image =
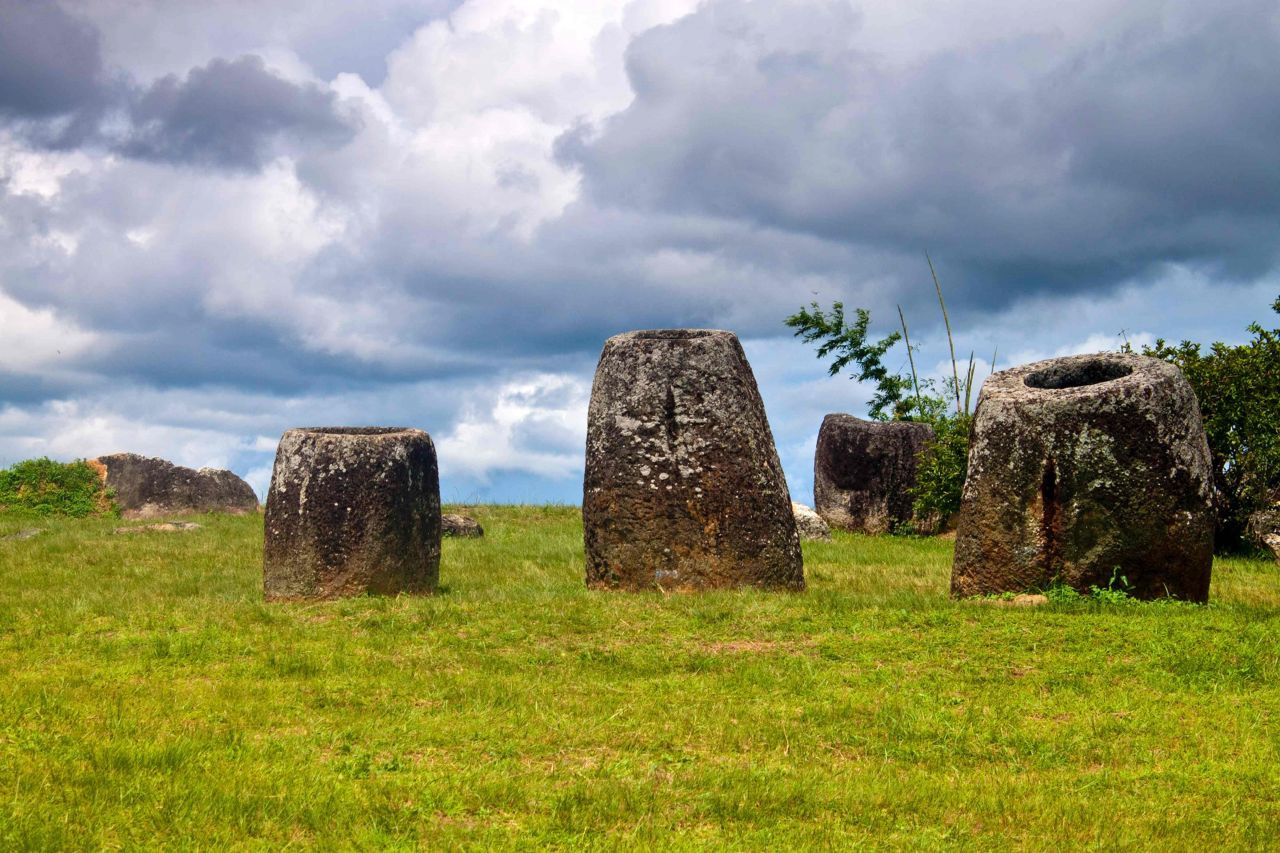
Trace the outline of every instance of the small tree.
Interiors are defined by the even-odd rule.
[[[901,332],[894,331],[874,343],[868,339],[871,313],[865,308],[855,308],[856,321],[848,324],[842,302],[835,302],[828,313],[815,302],[784,320],[804,342],[818,344],[817,358],[833,357],[827,372],[833,377],[852,365],[851,378],[874,383],[875,389],[867,411],[873,420],[900,420],[924,422],[933,426],[934,438],[921,453],[916,484],[911,491],[916,516],[948,518],[957,513],[967,468],[975,358],[971,352],[963,380],[958,369],[949,319],[938,280],[930,259],[929,264],[947,333],[953,371],[941,394],[932,379],[920,380],[915,367],[914,354],[904,313],[898,306]],[[884,366],[884,357],[899,340],[905,343],[911,375],[894,373]]]

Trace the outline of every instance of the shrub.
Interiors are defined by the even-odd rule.
[[[1205,353],[1197,342],[1184,341],[1175,347],[1160,339],[1152,347],[1143,347],[1143,354],[1167,360],[1182,369],[1197,395],[1213,461],[1217,523],[1215,542],[1218,551],[1239,549],[1249,515],[1280,500],[1280,329],[1267,330],[1256,322],[1248,327],[1253,336],[1249,342],[1235,347],[1215,342]],[[1280,314],[1280,297],[1271,306]]]
[[[97,471],[84,461],[63,463],[44,458],[21,461],[8,469],[0,471],[0,510],[13,513],[46,516],[82,517],[116,512],[111,494],[105,487]]]
[[[952,415],[929,421],[934,430],[934,439],[925,446],[919,457],[916,482],[910,491],[915,515],[920,518],[937,518],[943,524],[959,511],[967,469],[972,419],[971,415]]]
[[[906,319],[899,305],[901,332],[894,331],[878,341],[868,341],[870,311],[857,307],[855,321],[847,324],[843,304],[836,301],[828,313],[815,302],[783,321],[805,342],[818,344],[818,359],[833,357],[828,372],[833,377],[852,364],[852,379],[874,382],[876,390],[869,404],[868,416],[874,420],[901,420],[927,423],[934,429],[934,439],[919,453],[917,480],[910,493],[916,518],[937,520],[943,526],[958,511],[967,470],[974,371],[974,353],[970,354],[967,371],[963,376],[958,368],[950,324],[939,281],[929,261],[951,353],[952,376],[944,380],[941,394],[933,380],[918,378]],[[899,340],[904,342],[911,371],[909,376],[888,371],[883,362],[884,356]],[[901,525],[894,533],[914,534],[914,525]]]

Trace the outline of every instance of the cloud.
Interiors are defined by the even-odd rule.
[[[0,115],[43,118],[96,107],[103,96],[103,72],[98,35],[92,26],[70,15],[51,0],[0,0]]]
[[[162,78],[135,97],[129,111],[134,126],[115,147],[121,154],[144,159],[249,169],[257,169],[270,159],[271,144],[284,136],[296,141],[335,145],[348,141],[355,130],[337,111],[335,94],[314,84],[289,82],[269,70],[259,56],[244,56],[232,61],[216,59],[204,67],[191,69],[183,80],[173,74]]]
[[[141,85],[126,69],[104,69],[99,33],[91,24],[47,0],[0,0],[0,117],[14,119],[13,130],[38,147],[61,149],[89,146],[140,159],[254,170],[269,162],[281,141],[334,146],[349,140],[354,131],[351,117],[342,113],[333,92],[315,82],[288,80],[256,55],[244,55],[232,60],[215,57],[206,64]]]
[[[515,0],[383,0],[359,9],[303,3],[139,4],[124,0],[2,7],[18,40],[62,32],[67,56],[25,64],[44,105],[4,101],[0,134],[0,326],[25,340],[23,354],[0,358],[0,394],[9,406],[0,454],[103,452],[94,436],[132,438],[138,451],[215,457],[261,478],[277,434],[289,425],[397,422],[426,427],[440,443],[446,488],[456,495],[576,499],[583,400],[602,340],[625,329],[670,326],[732,327],[746,339],[793,488],[803,495],[817,425],[825,411],[863,411],[866,390],[845,379],[829,380],[809,349],[790,339],[781,319],[809,300],[868,306],[882,335],[902,303],[929,370],[949,373],[923,248],[938,262],[961,352],[1007,362],[1137,336],[1224,338],[1266,313],[1275,292],[1279,178],[1271,164],[1280,71],[1275,5],[1245,0],[1211,8],[1184,0],[1057,4],[1029,17],[1015,0],[966,4],[632,0],[568,3]]]
[[[470,479],[481,485],[487,485],[493,476],[502,472],[519,471],[557,480],[580,477],[583,464],[589,386],[576,376],[541,374],[509,380],[490,394],[478,393],[465,407],[462,415],[450,432],[436,440],[442,476]]]
[[[1113,10],[1116,22],[1092,31],[1064,33],[1006,20],[1000,37],[968,48],[950,44],[920,56],[885,56],[862,33],[862,16],[841,3],[762,3],[713,0],[688,17],[640,35],[628,49],[627,68],[636,99],[584,140],[572,133],[560,143],[562,160],[582,167],[585,193],[596,205],[713,216],[896,254],[916,265],[924,247],[947,260],[954,300],[988,307],[1036,292],[1105,289],[1171,261],[1203,265],[1228,278],[1253,279],[1276,264],[1280,179],[1271,151],[1280,130],[1280,26],[1274,2],[1234,2],[1229,12],[1183,3],[1137,4],[1137,12]],[[901,277],[902,261],[879,268]]]

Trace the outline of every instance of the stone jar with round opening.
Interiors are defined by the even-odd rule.
[[[804,585],[800,543],[786,483],[754,377],[736,335],[728,331],[677,329],[633,332],[612,337],[605,344],[594,379],[588,416],[583,516],[588,585],[594,588],[651,589],[695,589],[746,586],[800,590]]]
[[[951,591],[958,596],[1033,591],[1061,582],[1085,594],[1094,586],[1120,588],[1142,599],[1169,597],[1201,602],[1207,601],[1212,561],[1212,468],[1198,405],[1190,385],[1176,367],[1161,360],[1131,354],[1105,353],[1047,360],[997,373],[987,379],[979,396],[956,539]]]
[[[417,429],[370,427],[293,428],[284,433],[278,447],[265,511],[264,594],[267,600],[326,599],[365,594],[430,593],[437,587],[441,546],[441,518],[437,462],[434,446],[428,434]]]

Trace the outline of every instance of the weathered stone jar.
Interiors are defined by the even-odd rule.
[[[1178,368],[1158,359],[1128,354],[1108,353],[1047,360],[994,374],[984,384],[978,401],[956,541],[951,593],[960,596],[1039,589],[1060,581],[1084,593],[1092,585],[1106,587],[1115,575],[1125,577],[1133,595],[1146,599],[1167,597],[1206,602],[1211,574],[1213,527],[1210,457],[1196,397]]]
[[[403,428],[339,427],[289,429],[278,446],[265,513],[264,592],[267,600],[326,599],[363,594],[429,593],[437,587],[441,546],[441,518],[437,463],[433,442],[424,431]]]
[[[206,468],[196,470],[175,465],[165,460],[128,453],[117,453],[90,460],[89,464],[99,471],[106,486],[115,492],[115,501],[124,518],[148,518],[166,515],[214,512],[237,514],[258,512],[258,501],[253,489],[242,479],[229,470]]]
[[[926,530],[935,526],[932,519],[914,519],[910,490],[916,483],[917,457],[934,435],[928,424],[905,422],[874,422],[839,413],[825,416],[819,431],[814,462],[814,487],[815,509],[830,525],[852,531],[873,534],[889,533],[900,524],[911,522]]]
[[[801,551],[788,490],[755,380],[737,336],[728,331],[675,329],[631,332],[607,340],[596,372],[589,409],[583,511],[588,586],[597,588],[652,589],[693,589],[746,586],[800,590],[804,585]]]

